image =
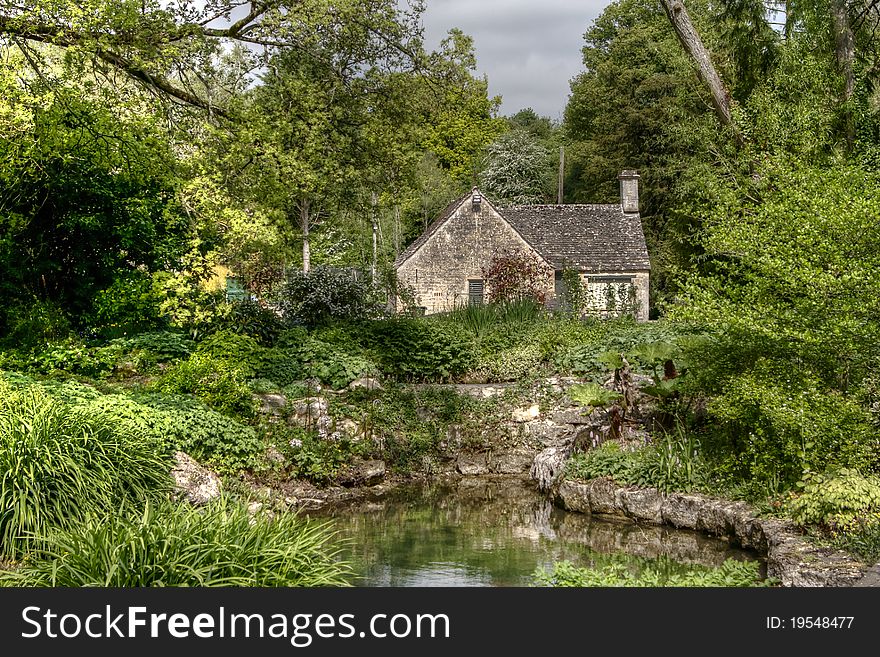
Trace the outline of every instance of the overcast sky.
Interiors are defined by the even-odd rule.
[[[560,120],[570,92],[569,80],[582,70],[581,55],[583,35],[594,18],[609,4],[609,0],[427,0],[427,10],[424,15],[426,45],[432,49],[437,47],[450,28],[457,27],[474,39],[479,74],[488,75],[490,95],[502,95],[501,114],[510,115],[525,107],[531,107],[539,114]]]

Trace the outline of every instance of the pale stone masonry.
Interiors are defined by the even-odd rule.
[[[589,293],[589,311],[600,316],[631,312],[640,320],[648,320],[650,263],[638,209],[638,173],[624,170],[619,177],[621,185],[621,203],[600,205],[526,205],[497,207],[476,189],[451,203],[421,236],[402,253],[395,263],[398,280],[414,289],[418,303],[426,314],[448,311],[465,304],[482,302],[489,291],[485,287],[482,271],[496,255],[521,252],[534,256],[543,267],[548,306],[558,306],[562,291],[562,271],[567,268],[579,273]]]

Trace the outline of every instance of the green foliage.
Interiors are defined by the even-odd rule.
[[[280,391],[280,386],[271,380],[263,378],[258,378],[256,379],[251,379],[248,384],[252,391],[257,394],[261,394],[276,393]]]
[[[638,478],[638,471],[639,459],[637,455],[621,450],[619,443],[611,441],[606,441],[597,447],[584,452],[573,455],[566,464],[566,476],[577,479],[588,480],[603,477],[609,477],[620,483],[630,483]]]
[[[762,358],[752,366],[751,370],[729,379],[726,390],[711,400],[708,409],[717,423],[712,431],[707,432],[704,445],[708,451],[726,459],[731,473],[742,479],[777,480],[789,487],[797,482],[805,470],[820,471],[829,465],[853,467],[872,467],[878,461],[877,440],[866,413],[850,398],[826,389],[812,377],[793,371],[781,363]]]
[[[109,287],[99,291],[95,296],[92,326],[104,337],[116,337],[145,331],[159,327],[164,323],[160,317],[160,300],[157,295],[151,278],[139,271],[115,278]]]
[[[475,372],[482,376],[488,382],[496,382],[519,381],[531,378],[539,375],[546,369],[542,361],[540,348],[535,344],[527,342],[514,346],[498,350],[490,349],[484,349],[475,368]]]
[[[245,382],[243,371],[225,359],[216,358],[208,354],[196,353],[186,360],[177,363],[166,370],[151,386],[153,390],[167,394],[188,394],[193,395],[220,412],[229,416],[249,418],[255,415],[256,407],[252,394]]]
[[[823,472],[807,472],[799,484],[802,492],[789,501],[786,508],[791,517],[801,525],[815,525],[835,533],[855,529],[861,524],[880,522],[880,476],[865,476],[856,470],[842,468]]]
[[[150,394],[142,394],[132,398],[121,395],[108,395],[100,397],[86,406],[87,410],[104,413],[141,435],[149,436],[172,449],[184,451],[200,462],[205,463],[223,473],[236,474],[240,471],[257,467],[266,448],[253,428],[209,408],[200,402],[189,398]]]
[[[622,564],[612,564],[596,568],[580,568],[567,561],[556,562],[551,570],[540,569],[534,574],[535,586],[568,587],[745,587],[770,586],[775,583],[771,580],[761,580],[758,562],[747,562],[728,559],[721,566],[714,568],[693,566],[685,573],[667,574],[662,567],[648,565],[636,573],[631,572]]]
[[[18,364],[24,369],[48,374],[58,371],[62,371],[99,378],[108,376],[114,369],[122,351],[113,345],[104,347],[90,347],[81,342],[73,340],[69,340],[65,342],[49,343],[39,350],[23,356],[18,359]]]
[[[111,340],[109,344],[117,346],[124,352],[129,352],[141,350],[151,353],[160,362],[188,357],[195,348],[195,343],[182,333],[169,331],[162,331],[158,332],[149,332]]]
[[[286,321],[311,326],[323,324],[331,320],[354,321],[375,317],[381,313],[381,307],[373,297],[373,291],[368,281],[356,279],[351,271],[333,269],[326,267],[318,267],[308,272],[294,271],[289,274],[284,284],[277,293],[277,300]]]
[[[295,382],[308,379],[314,379],[334,389],[341,389],[357,378],[376,374],[377,370],[376,365],[364,355],[362,348],[351,343],[347,337],[343,339],[336,338],[336,343],[327,342],[308,335],[303,331],[301,338],[294,338],[295,333],[287,331],[278,342],[288,346],[267,351],[262,365],[258,372],[259,376],[273,381],[283,387]],[[331,334],[318,332],[316,334],[334,339]]]
[[[67,338],[71,332],[70,322],[59,306],[50,302],[41,302],[36,300],[12,305],[2,315],[6,329],[3,343],[9,347],[25,351],[41,346],[48,342],[58,341]]]
[[[589,299],[588,295],[588,291],[578,270],[569,267],[565,267],[562,272],[562,284],[563,282],[561,303],[563,310],[575,318],[581,318],[587,309]]]
[[[12,140],[0,138],[0,217],[0,290],[5,300],[28,300],[38,298],[58,305],[77,322],[93,314],[95,298],[104,290],[101,302],[105,310],[112,307],[131,318],[134,306],[146,310],[150,304],[141,304],[141,289],[130,293],[113,281],[176,265],[193,227],[174,202],[174,177],[166,163],[173,161],[169,145],[151,114],[110,107],[95,93],[85,93],[81,87],[59,77],[40,77],[32,82],[42,100],[26,102],[22,108],[28,116],[25,129]]]
[[[275,311],[253,301],[246,300],[233,303],[228,317],[224,318],[222,324],[227,331],[252,337],[258,340],[263,346],[269,346],[273,344],[284,329],[284,322]]]
[[[461,327],[449,322],[410,318],[396,318],[374,322],[367,326],[368,334],[367,339],[380,367],[384,373],[407,380],[447,381],[470,370],[474,364],[475,352],[473,343]]]
[[[851,527],[845,532],[837,536],[835,544],[839,547],[855,555],[871,565],[880,562],[880,521],[875,520],[871,522],[864,522],[855,527]]]
[[[217,360],[224,360],[233,365],[246,377],[251,377],[261,370],[267,354],[266,350],[251,335],[235,333],[230,330],[223,330],[212,334],[199,343],[196,352]]]
[[[622,398],[621,394],[594,383],[588,383],[586,384],[578,384],[571,386],[568,390],[568,394],[572,401],[578,404],[594,407],[604,407],[609,405]]]
[[[704,488],[709,484],[710,468],[701,452],[699,443],[690,433],[678,428],[675,432],[667,432],[650,444],[634,451],[623,451],[618,442],[608,441],[583,453],[576,454],[566,463],[566,474],[570,477],[585,480],[602,477],[610,477],[619,483],[653,487],[665,492],[676,491],[688,491]]]
[[[485,415],[479,416],[479,402],[448,388],[428,387],[415,390],[389,385],[380,391],[355,390],[348,393],[339,406],[330,410],[335,414],[343,414],[347,417],[359,419],[359,429],[365,436],[372,436],[372,445],[364,454],[384,459],[393,469],[408,472],[424,470],[427,464],[437,457],[441,445],[446,439],[448,431],[452,425],[467,425],[470,417],[475,414],[485,420]]]
[[[202,508],[170,503],[149,506],[141,513],[116,513],[108,517],[95,515],[50,536],[26,564],[17,570],[2,574],[3,585],[38,587],[64,587],[243,586],[260,587],[299,586],[309,587],[346,585],[350,572],[348,564],[339,560],[333,533],[327,525],[307,521],[293,514],[283,514],[273,520],[262,514],[251,516],[243,504],[222,498]]]
[[[290,462],[290,473],[292,477],[306,479],[317,484],[326,484],[331,483],[338,473],[341,467],[350,461],[355,451],[352,444],[346,440],[322,440],[306,432],[300,432],[299,437],[294,439],[288,449]]]
[[[34,549],[54,530],[75,528],[91,513],[112,514],[122,505],[131,504],[135,509],[170,488],[170,458],[159,442],[129,429],[104,414],[85,411],[82,407],[73,407],[51,398],[34,387],[13,389],[0,381],[0,533],[0,553],[7,557],[17,558]]]

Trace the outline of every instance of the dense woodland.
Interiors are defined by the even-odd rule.
[[[572,472],[743,498],[794,518],[819,536],[875,561],[880,557],[880,7],[872,0],[686,0],[616,0],[584,31],[583,72],[573,79],[563,121],[556,122],[527,108],[505,117],[477,71],[473,41],[453,26],[437,51],[425,49],[418,0],[146,1],[0,0],[0,393],[0,555],[14,562],[36,553],[28,578],[46,584],[54,558],[79,541],[115,540],[154,522],[171,535],[174,522],[210,534],[204,517],[156,503],[141,524],[102,525],[99,514],[124,503],[138,510],[154,496],[171,453],[180,448],[229,475],[261,471],[266,444],[281,446],[291,465],[282,475],[328,482],[355,447],[323,444],[307,432],[294,439],[260,423],[252,393],[279,391],[306,396],[315,384],[338,390],[362,376],[381,377],[388,386],[345,400],[396,439],[368,448],[406,472],[426,462],[440,429],[477,412],[466,401],[398,387],[410,382],[516,381],[557,372],[597,381],[627,362],[655,379],[651,393],[668,411],[668,434],[640,455],[607,449],[577,457]],[[652,264],[652,324],[581,319],[574,284],[567,313],[549,314],[528,301],[528,279],[489,306],[429,319],[388,313],[388,298],[407,310],[407,292],[394,281],[392,261],[448,203],[476,184],[498,203],[554,203],[561,146],[565,148],[563,196],[567,203],[615,202],[620,169],[640,170],[643,218]],[[55,453],[57,436],[77,434],[77,426],[151,465],[133,470],[107,454],[97,488],[82,471],[68,488],[29,488],[37,455]],[[342,576],[328,555],[324,576],[267,566],[263,581],[247,580],[231,565],[225,583],[338,583]],[[222,286],[229,271],[251,300],[230,303]],[[239,518],[242,532],[292,532],[266,523],[248,527],[246,514]],[[73,461],[40,460],[47,478]],[[304,537],[326,556],[325,536]],[[71,586],[104,577],[72,573]],[[76,531],[46,540],[48,528]],[[677,377],[656,375],[669,362]],[[94,500],[77,499],[91,485]],[[117,586],[151,581],[115,579]]]

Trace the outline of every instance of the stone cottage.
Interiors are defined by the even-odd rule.
[[[488,293],[482,272],[497,254],[520,252],[532,255],[547,271],[545,288],[548,307],[559,306],[563,297],[563,269],[572,269],[578,272],[588,294],[588,312],[605,316],[629,312],[641,321],[648,318],[650,264],[639,212],[638,173],[624,170],[619,176],[621,196],[620,204],[495,206],[476,189],[451,203],[417,239],[394,262],[398,280],[415,290],[417,302],[427,314],[449,311],[464,304],[483,303]]]

